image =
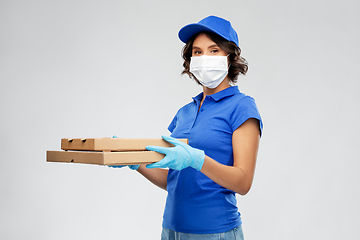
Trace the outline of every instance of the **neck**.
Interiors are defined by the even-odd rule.
[[[211,95],[221,91],[229,87],[230,87],[229,80],[228,82],[227,76],[217,87],[213,89],[203,86],[203,96],[202,103],[207,95]]]

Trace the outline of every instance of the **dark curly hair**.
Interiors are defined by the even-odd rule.
[[[244,58],[240,56],[241,50],[234,42],[228,41],[220,36],[214,33],[208,32],[199,32],[191,37],[191,38],[182,49],[182,56],[184,60],[183,65],[184,69],[181,74],[188,74],[190,78],[195,79],[200,85],[200,83],[196,78],[190,71],[190,59],[192,55],[192,51],[193,43],[197,36],[204,34],[217,44],[221,49],[230,54],[228,58],[230,65],[228,72],[228,79],[231,83],[235,84],[240,73],[241,74],[245,75],[248,69],[248,63]]]

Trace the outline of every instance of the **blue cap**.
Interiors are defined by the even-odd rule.
[[[222,18],[215,16],[210,16],[203,19],[197,23],[187,25],[180,29],[179,33],[179,37],[182,42],[187,43],[194,34],[204,31],[213,32],[227,40],[234,42],[239,48],[239,43],[237,34],[236,32],[232,27],[230,22]]]

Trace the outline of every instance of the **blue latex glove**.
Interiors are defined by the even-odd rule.
[[[141,166],[139,165],[108,165],[108,167],[115,168],[120,168],[128,166],[130,169],[135,170],[139,170],[137,169]]]
[[[151,146],[147,146],[146,149],[151,151],[155,151],[167,155],[163,159],[158,162],[146,165],[147,168],[170,168],[176,170],[181,170],[188,167],[192,167],[197,170],[200,171],[203,165],[205,157],[204,151],[194,148],[174,138],[167,136],[162,136],[163,139],[170,143],[176,147],[167,147]]]
[[[130,169],[135,170],[139,170],[137,169],[141,166],[139,165],[110,165],[107,167],[118,168],[122,168],[128,166]],[[113,138],[118,138],[118,137],[114,135]]]

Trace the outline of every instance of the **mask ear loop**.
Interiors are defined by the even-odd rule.
[[[229,61],[230,52],[227,56],[227,57],[228,63]],[[228,66],[228,71],[229,69],[231,65],[231,64],[230,62]]]
[[[229,63],[228,68],[227,71],[228,69],[228,74],[229,72],[229,68],[230,70],[231,63]],[[229,60],[230,52],[227,56],[227,61],[229,62]],[[233,84],[228,80],[230,86],[233,86]]]

